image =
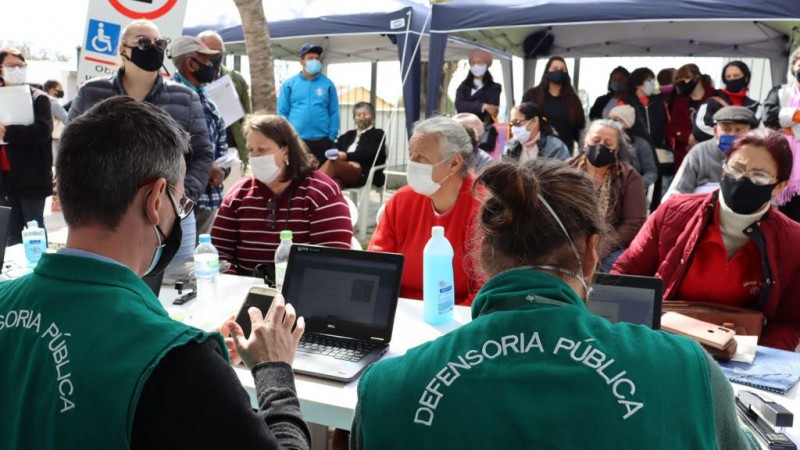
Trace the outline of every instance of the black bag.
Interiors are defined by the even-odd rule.
[[[498,133],[494,125],[495,119],[488,113],[484,113],[483,121],[484,123],[484,133],[479,137],[478,148],[479,148],[487,152],[493,152],[495,148],[498,136]]]

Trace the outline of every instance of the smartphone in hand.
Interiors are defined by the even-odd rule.
[[[248,311],[250,307],[257,307],[265,317],[269,310],[272,302],[277,292],[275,289],[265,286],[253,286],[250,289],[236,317],[236,321],[243,330],[245,338],[249,338],[251,331],[251,323]]]

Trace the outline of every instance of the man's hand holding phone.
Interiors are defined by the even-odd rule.
[[[242,328],[234,320],[229,320],[226,324],[229,329],[238,354],[249,369],[262,362],[285,362],[292,365],[296,351],[298,343],[305,329],[305,322],[302,317],[297,318],[294,307],[290,304],[286,304],[282,295],[278,293],[273,300],[266,317],[262,317],[261,311],[255,307],[248,308],[248,312],[251,322],[251,332],[249,338],[245,338]]]

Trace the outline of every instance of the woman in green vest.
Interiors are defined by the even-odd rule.
[[[472,304],[472,322],[436,340],[410,350],[405,356],[385,360],[367,369],[358,386],[358,405],[351,433],[351,448],[488,448],[741,449],[758,448],[754,438],[738,425],[731,387],[711,358],[694,341],[637,325],[610,322],[589,312],[584,306],[598,259],[598,248],[605,234],[605,221],[598,209],[593,184],[583,173],[557,160],[537,159],[521,165],[503,162],[488,167],[477,179],[488,195],[478,215],[480,248],[476,256],[488,280]]]

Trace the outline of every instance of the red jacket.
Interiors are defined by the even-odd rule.
[[[676,195],[665,202],[652,214],[625,253],[615,263],[612,273],[662,277],[665,285],[664,300],[676,300],[680,286],[687,271],[704,229],[712,220],[718,191],[710,194]],[[767,319],[767,324],[759,341],[761,345],[787,350],[794,351],[800,341],[800,225],[773,208],[768,211],[755,225],[762,234],[766,245],[767,260],[772,276],[766,283],[770,291],[762,311]]]

